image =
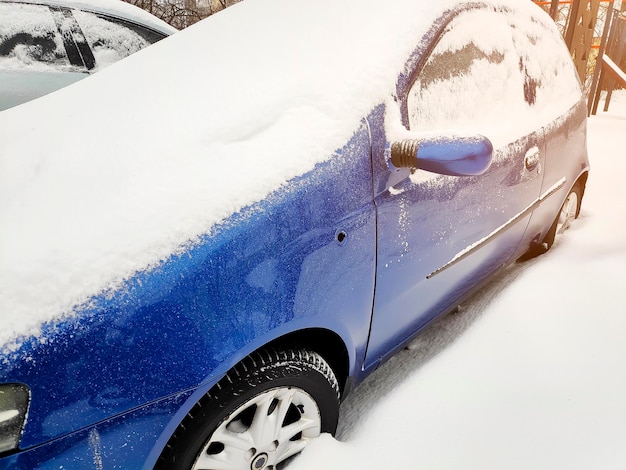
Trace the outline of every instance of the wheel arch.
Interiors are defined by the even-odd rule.
[[[525,261],[534,258],[543,254],[549,250],[554,242],[557,228],[557,223],[559,216],[559,212],[567,196],[574,188],[578,187],[580,191],[580,197],[577,210],[576,217],[579,215],[581,208],[589,173],[588,168],[580,174],[568,188],[563,199],[558,201],[557,211],[555,215],[551,212],[543,213],[549,223],[543,231],[536,235],[524,252],[516,259],[520,261]],[[525,247],[522,243],[519,247]]]
[[[578,184],[580,185],[581,189],[581,199],[584,197],[586,185],[588,179],[589,173],[588,169],[582,173],[578,178],[572,187],[573,187]]]
[[[579,187],[580,191],[580,199],[578,202],[578,207],[576,217],[578,217],[580,211],[582,206],[582,201],[584,197],[587,182],[589,174],[589,170],[584,170],[586,171],[581,172],[571,185],[566,193],[564,198],[560,201],[559,210],[564,203],[568,195],[575,187]],[[558,217],[558,211],[557,213],[555,217]]]
[[[339,386],[339,395],[342,399],[350,385],[349,379],[350,373],[350,355],[347,346],[339,334],[325,328],[308,328],[291,332],[270,341],[245,354],[241,359],[226,371],[208,388],[202,386],[189,396],[185,404],[179,411],[176,416],[164,430],[152,451],[147,463],[158,467],[161,457],[169,445],[177,429],[182,426],[186,417],[192,412],[196,405],[200,405],[204,398],[219,386],[223,380],[228,378],[229,374],[236,369],[252,356],[263,353],[264,350],[300,350],[307,349],[318,354],[325,360],[332,370]]]
[[[275,339],[269,343],[256,350],[267,348],[287,348],[294,347],[301,348],[305,347],[321,355],[331,367],[338,381],[342,397],[345,395],[346,387],[350,373],[350,360],[348,350],[346,345],[340,336],[333,331],[321,328],[308,328],[310,329],[299,330]]]
[[[340,395],[342,400],[351,387],[350,375],[351,367],[351,357],[347,345],[338,333],[328,329],[316,327],[312,327],[294,331],[273,339],[247,352],[243,352],[241,359],[215,378],[211,386],[207,387],[201,386],[188,396],[185,403],[179,410],[167,426],[163,430],[147,461],[148,468],[152,468],[149,464],[156,464],[170,439],[187,414],[205,395],[215,388],[221,379],[225,377],[249,356],[268,348],[274,349],[307,348],[320,355],[330,366],[338,382]]]

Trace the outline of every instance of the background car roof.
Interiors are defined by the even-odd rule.
[[[136,23],[153,29],[166,35],[171,35],[178,30],[164,21],[142,9],[121,0],[0,0],[3,3],[17,3],[36,4],[69,7],[91,12],[105,14],[109,16]]]

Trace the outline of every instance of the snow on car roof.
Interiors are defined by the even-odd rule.
[[[142,9],[121,0],[0,0],[0,2],[23,3],[41,4],[45,5],[62,6],[71,8],[75,8],[95,13],[100,13],[129,21],[146,26],[168,35],[172,34],[178,30],[164,21],[149,13]]]
[[[245,0],[74,85],[0,114],[0,342],[5,352],[17,348],[24,337],[38,334],[41,323],[73,314],[74,308],[98,293],[115,288],[137,272],[149,269],[181,250],[239,210],[262,199],[292,179],[331,157],[352,135],[364,115],[395,92],[396,78],[413,50],[444,11],[464,1],[371,0]],[[483,3],[536,11],[533,4],[516,0],[490,0]]]

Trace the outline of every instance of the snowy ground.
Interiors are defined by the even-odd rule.
[[[626,93],[614,95],[608,114],[600,112],[589,121],[589,149],[592,168],[581,216],[569,231],[544,257],[511,266],[457,313],[434,324],[407,349],[383,366],[350,396],[342,406],[338,441],[326,435],[313,444],[290,466],[290,470],[403,469],[534,469],[601,470],[626,468],[626,309],[622,295],[626,289],[626,199],[621,191],[626,173]]]

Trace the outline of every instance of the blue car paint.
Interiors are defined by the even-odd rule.
[[[394,171],[404,168],[414,168],[443,175],[460,176],[475,176],[483,174],[490,166],[493,154],[493,147],[491,141],[482,135],[462,136],[421,136],[417,134],[414,139],[408,139],[400,142],[388,143],[385,150],[385,157],[388,167]]]
[[[582,97],[580,102],[566,114],[544,128],[544,144],[542,150],[542,155],[549,155],[549,159],[542,159],[541,167],[544,177],[541,192],[545,192],[553,184],[561,178],[566,178],[566,184],[554,196],[547,199],[533,212],[529,226],[526,232],[524,242],[528,243],[532,240],[542,240],[550,226],[550,222],[554,220],[554,216],[561,208],[572,186],[578,181],[582,181],[584,187],[589,170],[589,162],[587,156],[587,144],[586,140],[587,122],[586,102]]]
[[[151,271],[140,273],[113,293],[103,293],[70,319],[44,327],[43,341],[32,338],[3,364],[0,377],[3,382],[23,382],[31,387],[30,417],[23,433],[22,449],[65,435],[175,393],[202,386],[204,392],[245,355],[271,340],[297,329],[324,326],[343,335],[353,367],[363,354],[369,331],[374,286],[376,230],[372,188],[369,132],[364,121],[346,146],[331,159],[264,200],[237,215],[183,253],[175,256]]]
[[[481,177],[455,178],[444,192],[436,183],[417,194],[409,188],[408,170],[390,171],[384,158],[384,106],[377,107],[348,143],[333,158],[265,200],[241,212],[191,248],[128,281],[121,290],[98,297],[72,319],[44,327],[45,344],[32,338],[3,364],[0,380],[29,383],[32,393],[30,417],[21,442],[24,451],[0,460],[0,468],[55,468],[62,463],[70,468],[80,459],[94,459],[94,432],[101,437],[97,455],[112,469],[119,463],[143,462],[148,469],[185,413],[225,372],[248,353],[291,331],[323,326],[339,333],[349,349],[350,374],[357,383],[385,358],[450,305],[450,298],[462,298],[478,281],[517,255],[528,217],[469,264],[442,273],[435,290],[426,280],[427,271],[481,234],[476,233],[460,238],[450,233],[445,244],[435,238],[442,234],[415,208],[411,230],[399,231],[401,205],[419,200],[418,208],[428,204],[474,215],[471,194],[480,195]],[[519,185],[530,197],[539,193],[539,183],[520,178],[520,172],[505,165],[506,158],[498,160],[488,171],[506,193]],[[414,258],[421,281],[413,288],[415,273],[407,275],[408,254],[402,252],[406,241],[434,249],[430,265]],[[367,363],[363,363],[368,338],[373,297],[376,256],[379,264],[376,295],[377,309],[369,344]],[[514,158],[524,148],[539,144],[530,137],[518,142],[508,158]],[[371,194],[375,194],[379,220],[378,251],[376,255],[376,211]],[[172,406],[164,408],[158,399],[173,394]],[[133,419],[135,415],[150,415],[151,419]],[[580,116],[574,113],[570,119],[579,122]],[[150,439],[137,437],[149,431]],[[132,446],[132,457],[123,450]],[[390,194],[391,186],[402,193]],[[510,213],[519,208],[506,206]],[[506,217],[498,216],[495,225]],[[373,144],[370,156],[370,132]]]
[[[111,469],[152,468],[152,464],[148,466],[150,452],[154,449],[155,443],[165,445],[158,441],[162,431],[189,397],[190,393],[185,392],[144,406],[59,438],[6,457],[0,460],[0,468],[7,470],[22,470],[95,469],[104,468]]]
[[[33,395],[20,452],[0,459],[0,468],[80,468],[92,466],[99,458],[104,468],[151,468],[174,429],[199,398],[245,355],[293,331],[321,328],[338,334],[347,347],[349,381],[359,382],[424,326],[468,294],[492,272],[523,253],[532,239],[542,238],[574,182],[588,170],[582,104],[556,123],[497,152],[494,163],[484,176],[461,178],[440,176],[415,188],[409,184],[409,170],[391,171],[385,161],[385,105],[380,105],[365,119],[350,141],[331,158],[262,201],[244,210],[157,267],[128,280],[120,290],[98,296],[69,319],[44,326],[42,337],[47,341],[31,338],[1,364],[0,381],[28,383]],[[568,182],[533,212],[505,229],[502,235],[472,255],[427,279],[432,274],[493,229],[500,227],[548,189],[562,175]],[[405,94],[431,41],[456,12],[449,12],[418,45],[397,85],[403,125],[408,126]],[[521,170],[523,155],[537,147],[542,169],[532,178]],[[489,209],[479,205],[487,189],[495,205]],[[581,164],[577,167],[563,163],[573,158]],[[442,216],[457,213],[457,220]],[[514,202],[504,199],[515,193]]]
[[[417,153],[417,168],[440,174],[456,176],[474,176],[481,175],[489,168],[492,159],[493,149],[491,142],[483,136],[462,137],[426,139],[419,143],[419,149]]]
[[[504,149],[496,149],[495,160],[484,175],[473,177],[456,177],[436,175],[422,183],[411,183],[409,171],[404,170],[394,174],[386,165],[382,144],[388,139],[383,135],[373,135],[373,142],[375,198],[378,210],[378,263],[372,332],[368,347],[367,368],[372,366],[402,345],[421,328],[462,298],[477,284],[495,270],[509,261],[519,246],[528,218],[517,223],[492,243],[460,263],[429,279],[426,278],[472,244],[508,221],[532,200],[538,197],[542,181],[540,176],[530,176],[522,169],[524,150],[536,145],[540,137],[532,134]],[[384,132],[384,122],[379,122],[371,128]]]

